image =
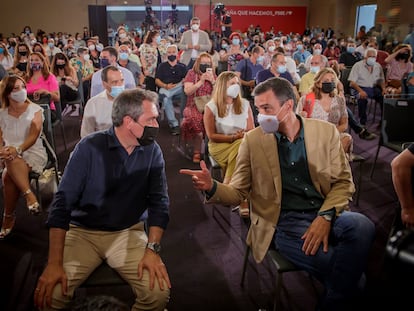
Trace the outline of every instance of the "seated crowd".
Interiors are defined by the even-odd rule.
[[[136,298],[135,307],[162,310],[167,303],[171,284],[165,267],[159,255],[159,244],[169,219],[165,167],[161,149],[155,142],[159,113],[164,111],[171,135],[179,135],[191,153],[192,163],[200,163],[201,170],[181,170],[183,174],[191,175],[195,188],[204,192],[208,201],[236,206],[241,216],[257,221],[249,228],[248,241],[256,261],[261,261],[269,247],[277,248],[296,265],[313,274],[325,285],[326,291],[321,303],[321,310],[339,310],[335,307],[356,297],[375,232],[374,225],[365,215],[348,210],[354,189],[350,164],[353,142],[347,130],[349,126],[362,139],[376,139],[366,128],[368,99],[373,99],[381,104],[385,94],[398,94],[414,84],[412,47],[408,44],[396,44],[390,53],[378,48],[382,44],[375,36],[336,38],[332,31],[307,31],[303,34],[277,34],[258,30],[243,32],[226,30],[227,38],[202,30],[199,18],[193,17],[178,42],[163,37],[160,30],[150,30],[139,40],[122,25],[118,27],[112,45],[104,47],[97,36],[91,37],[85,28],[83,35],[47,34],[34,35],[26,25],[21,36],[10,37],[0,44],[0,64],[7,73],[2,86],[0,120],[1,157],[4,163],[3,184],[5,203],[0,239],[6,238],[14,228],[16,200],[21,192],[25,197],[27,207],[32,214],[38,214],[39,206],[26,178],[31,170],[42,171],[46,156],[39,140],[42,124],[42,109],[31,103],[46,95],[54,118],[57,104],[68,111],[71,102],[80,97],[79,88],[83,87],[84,103],[80,133],[82,140],[75,148],[52,206],[48,222],[51,229],[50,258],[35,290],[35,302],[38,307],[50,306],[62,308],[68,305],[71,296],[83,277],[91,272],[99,260],[99,252],[108,252],[114,266],[121,271],[136,292],[151,288],[146,297]],[[204,142],[223,172],[223,183],[212,179],[202,156]],[[106,195],[103,175],[114,189],[109,196],[112,202],[124,202],[120,216],[101,200]],[[108,212],[104,216],[96,210],[96,221],[80,211],[82,203],[100,206]],[[135,201],[149,203],[147,239],[142,219],[147,209],[133,210]],[[133,172],[148,172],[145,181],[140,181],[141,192],[126,193],[136,185]],[[100,249],[79,255],[90,247],[88,243],[68,243],[68,239],[80,240],[85,234]],[[135,255],[125,266],[120,258],[126,253],[122,247],[131,247]],[[90,230],[111,231],[102,245]],[[358,105],[358,121],[347,105],[352,97]],[[119,184],[117,172],[125,170],[126,184]],[[80,272],[72,263],[80,259],[87,263]],[[123,241],[116,250],[109,247],[118,236]],[[9,132],[12,125],[22,126],[19,135]],[[14,121],[21,115],[28,115],[24,122]],[[112,148],[123,150],[114,157]],[[132,241],[128,241],[129,231],[134,233]],[[328,164],[331,173],[322,173]],[[126,162],[126,170],[117,164]],[[63,248],[76,251],[63,253]],[[75,185],[70,179],[82,181]],[[76,212],[71,213],[65,204]]]

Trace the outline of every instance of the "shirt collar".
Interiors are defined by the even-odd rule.
[[[303,122],[302,118],[298,115],[296,114],[297,119],[299,119],[300,125],[300,130],[299,134],[296,138],[295,140],[304,140],[304,135]],[[279,143],[283,138],[283,140],[287,140],[286,136],[283,134],[279,132],[276,132],[275,135]]]

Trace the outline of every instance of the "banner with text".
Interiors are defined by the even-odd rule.
[[[259,24],[263,32],[267,32],[273,25],[275,32],[281,31],[284,33],[297,32],[302,34],[305,28],[307,15],[307,7],[294,6],[290,7],[268,6],[226,6],[225,7],[232,20],[232,30],[240,30],[244,33],[252,23],[255,27]],[[208,5],[194,5],[194,16],[200,17],[202,29],[211,29],[216,31],[220,31],[220,24],[218,18],[217,20],[218,15],[214,14],[215,3],[211,7]]]

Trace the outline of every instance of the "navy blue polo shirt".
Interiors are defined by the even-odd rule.
[[[187,69],[186,65],[183,64],[178,62],[175,66],[171,66],[169,62],[167,61],[160,64],[156,72],[155,78],[156,78],[160,79],[163,83],[167,84],[172,83],[172,84],[176,84],[182,81],[185,77],[187,73]]]

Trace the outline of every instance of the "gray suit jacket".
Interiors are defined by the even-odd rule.
[[[184,65],[188,65],[191,59],[192,51],[192,49],[188,49],[188,45],[193,43],[192,42],[192,30],[188,30],[184,32],[178,45],[179,49],[184,51],[181,56],[180,61],[180,62],[186,64]],[[209,36],[206,32],[202,30],[198,30],[199,34],[199,38],[198,45],[200,45],[200,49],[198,51],[197,55],[198,55],[202,52],[206,52],[210,51],[211,47],[211,42],[209,38]]]
[[[216,192],[207,203],[215,203],[233,205],[237,205],[245,198],[249,197],[251,204],[251,223],[247,237],[247,244],[251,246],[253,255],[257,262],[262,261],[271,243],[279,217],[281,208],[282,180],[280,168],[277,142],[274,134],[265,134],[260,126],[246,133],[239,149],[237,160],[236,169],[232,177],[231,183],[227,185],[218,183]],[[337,214],[348,208],[349,203],[355,190],[352,177],[351,169],[341,145],[339,133],[334,125],[324,121],[312,119],[303,119],[305,145],[309,172],[315,188],[325,199],[320,211],[324,211],[335,207]]]

